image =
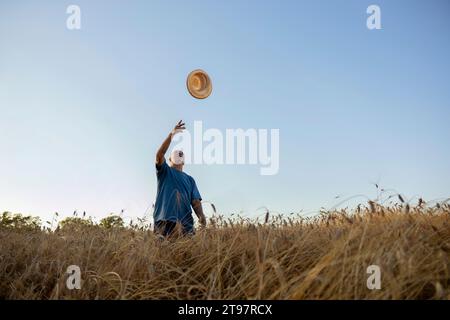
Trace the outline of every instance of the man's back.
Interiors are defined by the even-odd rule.
[[[160,165],[156,165],[157,175],[157,193],[154,212],[154,222],[163,221],[181,222],[186,232],[193,232],[193,220],[191,208],[191,204],[193,200],[201,200],[201,197],[196,185],[195,181],[192,177],[185,173],[169,166],[165,161]]]

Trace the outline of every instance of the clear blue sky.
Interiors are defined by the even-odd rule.
[[[1,1],[0,9],[0,209],[49,217],[57,210],[64,217],[77,209],[99,218],[125,208],[128,217],[141,216],[155,198],[156,184],[153,155],[171,128],[181,118],[191,127],[194,120],[202,120],[206,128],[279,128],[281,153],[279,175],[259,176],[259,166],[192,165],[185,168],[196,180],[204,199],[213,202],[222,213],[243,211],[252,216],[261,205],[278,212],[300,211],[310,212],[337,204],[336,196],[346,197],[361,193],[373,198],[377,194],[372,182],[379,182],[384,188],[394,188],[409,197],[417,195],[430,199],[450,197],[450,19],[450,4],[447,0],[412,1],[114,1]],[[206,69],[213,79],[214,91],[210,98],[200,101],[188,96],[185,87],[186,75],[195,68]],[[66,7],[71,4],[80,5],[82,13],[82,30],[66,30]],[[381,6],[382,31],[366,29],[366,9],[371,3]]]

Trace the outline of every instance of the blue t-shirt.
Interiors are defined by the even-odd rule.
[[[191,208],[192,201],[196,199],[202,200],[194,179],[190,175],[171,167],[164,161],[160,166],[156,165],[157,177],[157,192],[154,213],[154,221],[166,221],[181,222],[186,232],[193,232],[193,220]]]

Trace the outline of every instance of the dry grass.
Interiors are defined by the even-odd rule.
[[[66,226],[56,231],[4,227],[0,228],[0,299],[281,299],[450,299],[450,205],[428,208],[398,205],[388,208],[371,202],[367,207],[359,207],[353,212],[343,211],[324,212],[319,216],[309,219],[275,216],[266,217],[267,223],[250,223],[242,219],[227,220],[218,217],[206,230],[198,231],[194,237],[160,242],[150,231],[137,228],[107,228],[96,225]],[[65,285],[67,277],[66,270],[69,265],[79,265],[82,272],[82,290],[68,290]],[[368,265],[377,264],[381,269],[381,290],[369,290],[366,286]]]

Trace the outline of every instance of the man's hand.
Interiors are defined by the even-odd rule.
[[[170,145],[172,139],[175,134],[184,130],[185,128],[185,124],[181,119],[178,123],[170,133],[161,146],[158,151],[156,155],[156,163],[159,167],[164,161],[164,157]]]
[[[200,219],[199,217],[199,222],[202,228],[206,227],[207,221],[206,222],[206,217],[203,215]]]
[[[171,137],[173,138],[174,135],[178,133],[183,131],[185,128],[185,123],[181,120],[180,120],[171,132]]]

